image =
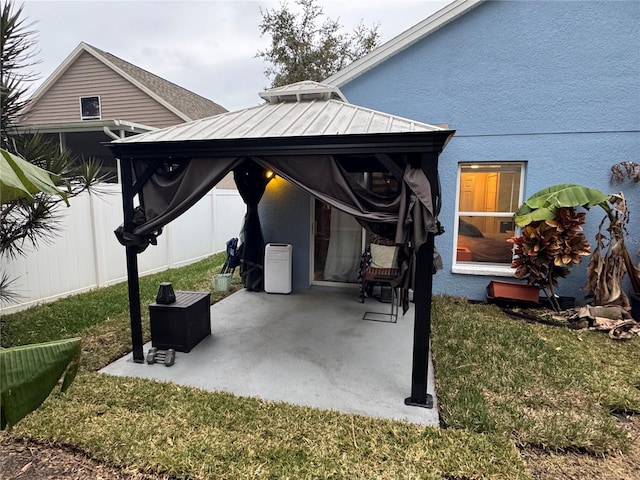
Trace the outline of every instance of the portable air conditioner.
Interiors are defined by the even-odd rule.
[[[268,293],[276,293],[287,294],[291,292],[292,288],[292,244],[267,243],[265,250],[264,273],[264,290]]]

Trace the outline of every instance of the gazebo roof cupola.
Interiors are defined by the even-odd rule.
[[[296,83],[269,89],[259,93],[260,97],[269,103],[292,102],[297,102],[317,100],[337,100],[349,103],[338,87],[313,81],[302,81]]]

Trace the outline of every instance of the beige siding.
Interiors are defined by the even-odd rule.
[[[225,176],[216,186],[217,188],[222,189],[229,189],[236,190],[237,186],[234,179],[233,173],[230,172],[230,173]]]
[[[84,51],[78,58],[34,105],[27,120],[30,123],[52,123],[75,122],[81,120],[79,97],[100,95],[102,119],[120,119],[161,128],[184,122],[182,119],[88,53]]]

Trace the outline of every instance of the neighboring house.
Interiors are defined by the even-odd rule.
[[[525,198],[545,187],[562,183],[577,183],[614,193],[621,188],[610,183],[610,166],[621,161],[638,161],[640,149],[640,2],[540,2],[457,0],[325,81],[339,87],[348,100],[355,104],[426,123],[444,125],[457,132],[440,156],[439,169],[444,200],[439,218],[446,232],[435,239],[445,266],[434,278],[434,291],[481,300],[488,282],[496,276],[513,276],[510,246],[505,240],[515,234],[511,216]],[[329,208],[291,188],[263,198],[265,241],[288,242],[293,235],[303,245],[301,231],[308,227],[309,248],[300,253],[301,259],[309,258],[312,266],[308,279],[298,277],[298,283],[323,283],[327,280],[320,266],[329,259],[316,257],[318,250],[327,251],[326,241],[342,239],[334,253],[353,257],[362,229],[343,214],[332,216],[330,222],[323,221]],[[632,218],[629,228],[629,243],[634,253],[640,246],[640,185],[628,185],[626,189]],[[586,260],[565,279],[560,280],[559,292],[583,302]],[[603,211],[596,209],[588,215],[585,232],[592,245]]]
[[[227,112],[224,108],[212,101],[172,83],[115,56],[85,43],[81,43],[36,91],[23,115],[20,129],[25,132],[40,132],[70,150],[79,157],[99,159],[106,170],[112,174],[116,173],[116,163],[109,150],[100,144],[112,140]]]
[[[32,96],[19,130],[26,133],[38,132],[72,151],[77,157],[100,159],[113,180],[118,179],[116,162],[110,150],[101,143],[223,113],[227,110],[215,103],[97,48],[81,43]],[[84,194],[73,199],[70,208],[59,210],[58,234],[55,241],[42,243],[25,257],[3,260],[2,271],[18,282],[13,286],[20,297],[15,304],[0,305],[0,313],[8,313],[73,294],[122,281],[127,276],[124,249],[117,241],[112,231],[122,223],[123,213],[119,184],[102,185],[99,196]],[[184,265],[224,250],[226,240],[238,236],[245,210],[232,176],[227,176],[187,214],[166,226],[155,247],[140,255],[140,272],[146,274]],[[67,273],[62,276],[55,274],[63,270]]]

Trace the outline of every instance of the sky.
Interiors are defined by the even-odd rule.
[[[38,32],[38,64],[32,69],[41,79],[34,88],[47,78],[82,41],[106,51],[161,77],[207,98],[232,111],[261,104],[258,92],[269,87],[270,83],[264,72],[267,64],[255,54],[269,47],[269,36],[260,37],[261,10],[279,9],[281,1],[208,0],[192,1],[163,1],[25,0],[22,17]],[[369,27],[378,23],[381,43],[388,41],[448,4],[452,0],[318,0],[326,17],[339,20],[346,32],[351,32],[360,22]],[[297,7],[292,0],[286,2],[293,12]]]

